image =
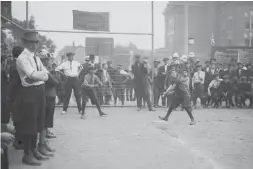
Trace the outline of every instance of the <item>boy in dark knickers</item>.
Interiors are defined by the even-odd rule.
[[[197,124],[196,123],[192,114],[192,111],[190,99],[190,95],[189,91],[185,86],[182,81],[180,81],[177,77],[177,72],[174,70],[173,69],[170,73],[170,74],[172,78],[173,79],[171,84],[164,94],[163,96],[165,96],[171,94],[172,96],[172,102],[165,117],[160,117],[159,115],[159,119],[166,121],[168,121],[169,115],[171,114],[172,110],[176,108],[181,104],[182,104],[182,108],[185,109],[189,116],[191,120],[190,126],[191,125]]]

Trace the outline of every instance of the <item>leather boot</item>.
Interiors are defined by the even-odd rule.
[[[102,111],[100,111],[99,114],[101,116],[106,116],[107,114]]]
[[[34,149],[32,152],[34,157],[35,157],[36,160],[43,161],[49,160],[49,157],[45,156],[43,156],[40,152],[39,153],[37,149]]]
[[[52,157],[54,156],[54,154],[49,152],[50,151],[47,151],[45,144],[38,144],[38,149],[39,153],[43,155],[43,156]]]
[[[33,166],[39,166],[42,164],[40,162],[35,159],[32,153],[32,152],[27,153],[29,154],[24,154],[24,156],[22,158],[22,162],[25,164]]]

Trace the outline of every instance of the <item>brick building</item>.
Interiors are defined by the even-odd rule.
[[[199,58],[206,58],[210,55],[211,49],[211,37],[214,36],[216,46],[253,46],[253,2],[244,2],[240,1],[236,2],[199,2],[183,2],[185,1],[178,2],[172,1],[174,2],[169,2],[164,12],[165,20],[165,46],[168,50],[169,54],[173,52],[185,53],[194,52]],[[193,44],[189,44],[189,38],[190,40]]]

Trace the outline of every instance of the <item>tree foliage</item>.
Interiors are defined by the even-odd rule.
[[[56,46],[52,40],[47,38],[46,36],[39,34],[39,43],[38,50],[41,50],[43,45],[45,45],[49,51],[50,53],[54,53],[56,48]],[[13,37],[19,42],[22,37],[23,37],[24,33],[24,31],[19,28],[18,27],[11,24],[7,24],[6,27],[8,29],[12,30]],[[15,18],[13,18],[12,21],[18,25],[24,28],[26,28],[26,21],[22,21]],[[31,16],[28,23],[29,25],[29,29],[34,29],[36,28],[35,23],[35,18],[32,16]]]

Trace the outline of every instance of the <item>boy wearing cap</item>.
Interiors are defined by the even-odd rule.
[[[102,82],[99,79],[95,74],[94,71],[94,67],[92,66],[91,65],[88,69],[88,74],[84,76],[83,84],[81,85],[84,95],[81,96],[83,97],[82,100],[83,100],[82,105],[82,113],[81,118],[84,119],[85,117],[85,110],[87,102],[87,97],[92,101],[90,102],[94,105],[95,104],[98,110],[100,116],[108,115],[102,111],[100,107],[100,105],[96,96],[95,92],[95,88],[101,86],[102,86]]]
[[[38,56],[39,56],[43,64],[48,71],[49,73],[49,78],[47,82],[46,80],[45,86],[46,104],[45,123],[45,128],[41,134],[40,133],[39,150],[43,155],[52,156],[52,154],[55,150],[51,148],[46,140],[46,136],[48,138],[55,138],[55,135],[51,132],[48,129],[53,127],[54,120],[55,102],[57,91],[57,86],[59,85],[59,81],[57,72],[53,68],[53,62],[52,58],[48,57],[47,53],[40,52]]]
[[[196,123],[192,114],[192,110],[190,100],[190,95],[189,91],[186,87],[181,80],[179,80],[177,76],[177,72],[175,70],[171,70],[173,71],[170,71],[170,75],[172,78],[172,83],[163,95],[163,97],[167,95],[171,95],[172,99],[172,102],[165,117],[163,117],[159,116],[159,119],[166,121],[168,121],[168,119],[172,111],[178,107],[181,103],[183,109],[185,109],[189,116],[191,120],[190,125],[192,125],[196,124]]]
[[[220,75],[216,74],[215,74],[214,78],[215,76],[214,80],[211,81],[208,88],[208,94],[209,98],[207,102],[207,105],[208,107],[211,100],[211,104],[212,106],[214,102],[214,105],[217,109],[219,105],[218,95],[218,91],[220,90],[218,90],[220,86],[220,81],[219,76]]]
[[[229,75],[224,75],[223,77],[223,81],[220,82],[219,95],[219,100],[222,101],[224,99],[226,103],[226,107],[229,108],[232,106],[233,108],[234,104],[232,100],[233,92],[232,84],[229,80]]]
[[[242,68],[244,67],[243,63],[239,62],[237,65],[238,67],[236,71],[236,75],[240,80],[240,76],[241,77],[246,75],[246,71]]]
[[[193,103],[195,110],[196,108],[196,104],[197,98],[200,98],[201,99],[201,103],[203,106],[204,102],[202,97],[203,97],[204,90],[205,76],[205,71],[204,73],[201,69],[201,65],[198,65],[197,68],[197,70],[194,74],[192,80],[193,94],[192,99],[193,97]]]
[[[122,69],[122,65],[118,65],[118,68],[117,68],[114,80],[115,84],[114,85],[115,90],[114,99],[114,105],[115,107],[117,103],[117,99],[118,97],[121,101],[122,103],[122,107],[124,105],[125,97],[124,93],[125,91],[125,85],[129,78],[128,76],[121,73]]]

